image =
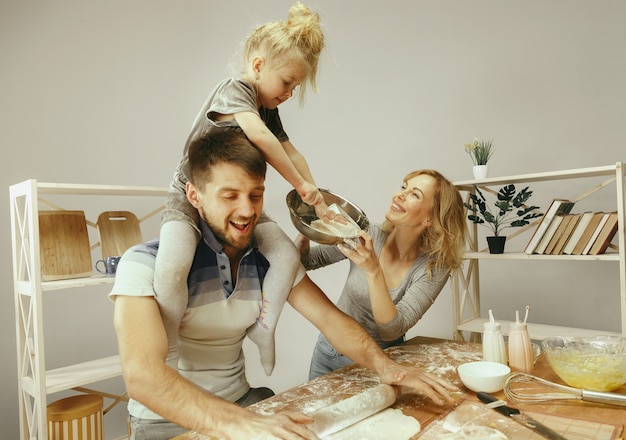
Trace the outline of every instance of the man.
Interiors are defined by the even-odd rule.
[[[200,213],[203,238],[198,247],[188,281],[189,289],[188,306],[179,329],[180,360],[172,367],[167,365],[168,339],[152,286],[158,241],[134,247],[125,254],[120,262],[111,296],[115,301],[114,322],[118,340],[124,378],[130,398],[129,411],[131,415],[132,439],[166,439],[189,430],[219,438],[248,440],[256,438],[289,439],[318,439],[306,426],[313,420],[304,414],[287,413],[265,416],[253,413],[243,407],[270,395],[262,390],[251,389],[246,379],[241,346],[246,333],[254,334],[263,359],[273,347],[263,339],[273,338],[274,323],[266,318],[280,314],[284,301],[262,292],[262,281],[269,265],[255,244],[254,229],[262,211],[266,165],[263,155],[248,140],[239,128],[218,129],[190,145],[191,180],[187,185],[187,198]],[[419,370],[402,366],[389,359],[357,323],[339,310],[307,276],[302,269],[286,301],[325,334],[335,347],[355,361],[376,371],[384,383],[409,386],[440,404],[453,401],[446,391],[456,389],[451,384]]]

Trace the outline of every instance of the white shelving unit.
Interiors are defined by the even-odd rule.
[[[10,206],[17,346],[20,431],[21,439],[47,439],[47,395],[71,389],[81,392],[96,392],[114,400],[105,412],[118,402],[126,399],[125,394],[117,395],[88,389],[83,386],[122,375],[119,357],[115,355],[50,370],[46,370],[43,322],[43,295],[48,291],[81,288],[112,283],[113,279],[101,276],[42,282],[40,252],[39,221],[40,206],[44,209],[64,209],[42,196],[87,196],[91,197],[118,196],[157,197],[157,207],[139,219],[140,223],[161,212],[168,188],[148,187],[44,183],[28,180],[10,187]],[[87,220],[87,225],[95,228],[96,224]],[[98,247],[98,242],[91,249]]]
[[[508,184],[527,184],[538,182],[584,180],[597,182],[599,178],[606,178],[600,183],[587,186],[588,190],[576,197],[559,194],[554,197],[563,197],[578,202],[591,196],[605,187],[614,186],[616,194],[615,206],[606,208],[605,211],[616,210],[618,214],[617,249],[609,248],[604,255],[529,255],[523,252],[515,253],[491,254],[485,249],[479,250],[478,228],[476,224],[470,224],[469,248],[465,254],[466,264],[452,275],[452,290],[454,321],[454,339],[464,340],[464,332],[470,332],[470,340],[479,340],[486,318],[480,318],[480,260],[492,259],[505,260],[540,260],[548,263],[560,260],[603,261],[617,263],[617,275],[619,279],[620,308],[621,316],[621,334],[626,335],[626,269],[625,214],[626,208],[625,189],[625,172],[622,162],[613,165],[597,167],[501,177],[455,182],[455,186],[463,193],[467,194],[466,200],[469,204],[469,194],[475,192],[475,186],[487,193],[497,193],[499,187]],[[579,336],[609,333],[604,331],[534,324],[530,323],[528,327],[532,339],[543,339],[548,336],[559,335]],[[519,229],[515,233],[507,234],[507,247],[510,240],[530,228],[535,228],[539,220]],[[509,328],[509,322],[500,320],[504,330]]]

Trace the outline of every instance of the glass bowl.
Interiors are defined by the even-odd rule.
[[[557,375],[566,383],[575,388],[602,392],[615,390],[626,383],[626,338],[621,336],[603,335],[601,336],[577,337],[552,337],[544,339],[541,346],[547,357],[549,364]]]

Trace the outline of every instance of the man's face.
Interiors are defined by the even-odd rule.
[[[187,188],[188,199],[198,210],[217,238],[223,244],[227,255],[231,251],[237,252],[247,248],[251,240],[255,226],[262,212],[264,189],[264,177],[252,177],[238,165],[227,163],[220,163],[212,169],[212,180],[201,189],[190,183]]]

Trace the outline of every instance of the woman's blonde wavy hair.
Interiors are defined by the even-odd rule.
[[[467,235],[467,225],[465,219],[465,212],[461,195],[454,185],[438,171],[427,169],[410,172],[403,181],[407,181],[419,175],[428,175],[435,179],[435,188],[431,213],[432,225],[423,231],[419,245],[422,251],[428,255],[428,273],[431,274],[433,268],[446,267],[453,269],[459,268],[462,263],[462,258],[465,247]],[[381,228],[388,233],[395,228],[391,223],[385,220]]]
[[[290,7],[288,20],[268,23],[259,26],[247,37],[243,52],[244,64],[252,60],[254,56],[260,54],[271,64],[276,64],[280,65],[295,61],[304,62],[309,68],[307,80],[302,83],[298,89],[300,103],[304,102],[307,81],[313,90],[317,92],[317,84],[316,80],[320,55],[324,47],[324,35],[322,31],[319,14],[313,12],[303,4],[298,2]]]

